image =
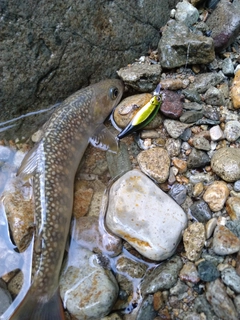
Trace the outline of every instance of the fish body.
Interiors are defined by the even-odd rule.
[[[114,79],[108,79],[80,90],[65,100],[53,114],[43,128],[42,138],[26,156],[23,161],[18,173],[23,177],[33,176],[36,227],[34,239],[33,266],[34,272],[30,289],[23,300],[11,316],[9,320],[27,320],[64,319],[63,311],[58,290],[58,281],[71,220],[73,200],[73,189],[76,170],[88,144],[89,139],[99,131],[105,119],[120,100],[124,89],[122,81]]]
[[[127,126],[118,134],[118,138],[121,139],[125,137],[129,134],[133,132],[137,131],[145,127],[156,115],[159,110],[161,104],[161,100],[160,95],[154,95],[148,103],[140,109]]]

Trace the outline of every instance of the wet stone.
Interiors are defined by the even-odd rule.
[[[164,122],[164,126],[171,137],[176,139],[180,137],[181,134],[183,134],[184,130],[190,126],[189,124],[182,123],[179,121],[166,119]]]
[[[208,301],[211,305],[212,306],[215,313],[220,319],[237,320],[238,316],[234,305],[232,301],[229,297],[226,292],[226,289],[223,283],[218,279],[217,279],[213,282],[207,283],[206,288],[206,297]]]
[[[237,140],[240,136],[240,125],[239,121],[228,121],[225,126],[224,135],[225,133],[226,138],[229,142],[233,142]]]
[[[192,169],[197,168],[199,168],[204,166],[208,164],[209,164],[210,160],[209,156],[203,151],[192,148],[192,150],[187,161],[188,168]]]
[[[187,258],[191,261],[195,261],[199,259],[201,255],[205,242],[205,229],[203,224],[198,222],[196,222],[192,224],[186,229],[185,230],[183,234],[183,240],[184,246],[186,253]]]
[[[221,226],[217,226],[214,232],[212,248],[215,253],[219,255],[226,255],[235,253],[239,251],[240,247],[240,239],[230,231],[227,227],[220,225]]]
[[[98,319],[108,314],[111,310],[117,298],[118,292],[118,285],[113,275],[110,270],[105,269],[99,265],[97,256],[93,254],[89,251],[79,246],[71,247],[68,256],[68,261],[62,271],[60,279],[60,291],[61,297],[64,302],[65,306],[71,315],[79,319],[87,318]]]
[[[162,113],[168,118],[177,119],[181,116],[183,109],[183,104],[181,95],[173,91],[168,90],[164,90],[162,96],[162,103],[160,108]]]
[[[198,283],[200,280],[198,272],[194,263],[190,262],[186,262],[180,272],[179,277],[182,281],[194,283]]]
[[[240,293],[240,277],[237,273],[235,269],[236,268],[230,267],[226,267],[221,273],[221,278],[224,284],[230,288],[236,293]]]
[[[208,204],[211,210],[215,212],[221,210],[223,207],[229,195],[229,190],[227,184],[223,181],[215,181],[210,185],[208,186],[203,196],[204,201]]]
[[[240,198],[236,197],[229,197],[226,203],[226,210],[231,219],[234,220],[239,219],[240,221]]]
[[[136,318],[136,320],[150,320],[154,319],[157,315],[157,313],[154,309],[153,304],[153,295],[148,295],[150,296],[145,297],[142,302]]]
[[[215,152],[211,160],[211,164],[212,170],[224,180],[227,182],[233,182],[239,180],[240,176],[240,149],[235,148],[231,148],[225,147],[226,148],[221,148]]]
[[[207,104],[220,106],[221,105],[222,105],[224,101],[223,98],[222,94],[218,89],[214,87],[210,87],[206,92],[204,96],[205,101]]]
[[[167,149],[168,153],[171,158],[174,157],[178,156],[180,154],[181,142],[179,139],[174,139],[170,138],[166,140],[165,148]]]
[[[215,315],[211,306],[208,302],[206,298],[205,294],[202,294],[197,296],[194,302],[194,309],[199,313],[204,313],[205,317],[206,315],[207,320],[219,320],[216,315]]]
[[[203,117],[203,112],[201,111],[188,111],[184,112],[180,118],[180,121],[184,123],[190,123],[188,124],[196,122]]]
[[[225,73],[223,74],[227,76],[231,75],[230,76],[234,74],[234,68],[232,60],[229,58],[227,58],[223,60],[222,65],[222,72]]]
[[[159,290],[166,290],[172,288],[175,284],[177,282],[178,274],[184,264],[182,262],[180,258],[181,257],[175,256],[169,260],[160,264],[160,265],[149,271],[145,276],[141,284],[141,290],[143,295],[156,292]]]
[[[213,281],[220,277],[220,273],[215,265],[210,261],[205,260],[205,261],[200,262],[198,266],[198,270],[199,276],[202,281],[208,282]]]
[[[128,172],[116,181],[113,185],[110,190],[109,196],[112,200],[109,204],[106,216],[106,223],[108,228],[115,234],[129,242],[134,248],[144,256],[153,260],[164,260],[173,254],[181,238],[181,232],[186,227],[187,217],[183,210],[166,194],[159,188],[146,176],[141,172],[137,170],[133,170]]]
[[[132,169],[132,167],[131,162],[129,158],[129,154],[127,149],[127,145],[125,143],[121,142],[120,141],[119,149],[117,153],[117,154],[110,152],[106,152],[106,157],[108,165],[108,167],[111,177],[114,178],[119,175],[123,173]]]
[[[177,183],[175,183],[171,188],[169,192],[169,194],[179,205],[183,204],[186,199],[187,193],[187,187],[184,185]]]
[[[134,261],[134,260],[128,258],[123,256],[117,258],[116,267],[117,272],[124,273],[127,277],[136,278],[142,278],[145,274],[147,269],[147,265],[143,263]]]
[[[240,221],[238,218],[237,220],[231,221],[227,221],[226,223],[226,227],[236,236],[240,239]]]
[[[149,176],[155,180],[159,183],[162,183],[166,181],[169,175],[170,163],[170,159],[168,153],[165,149],[157,147],[155,148],[150,149],[140,152],[137,157],[137,160],[142,171]]]
[[[198,220],[198,222],[206,222],[211,219],[212,215],[211,211],[208,205],[205,201],[201,200],[197,200],[199,201],[194,201],[190,208],[190,209],[192,216]]]
[[[83,216],[87,214],[90,206],[94,191],[90,188],[88,189],[79,189],[74,193],[74,197],[73,214],[75,218],[78,218]]]

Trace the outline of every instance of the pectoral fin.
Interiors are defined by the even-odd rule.
[[[107,150],[117,153],[118,149],[118,141],[114,136],[104,125],[100,125],[95,132],[95,135],[89,139],[89,142],[95,147],[99,148],[103,150]]]

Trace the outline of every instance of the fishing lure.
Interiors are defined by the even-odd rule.
[[[131,133],[139,130],[145,127],[148,123],[152,121],[157,114],[159,110],[161,105],[160,84],[159,84],[153,93],[154,95],[151,99],[144,107],[140,109],[130,122],[118,135],[118,139],[121,139],[125,137]]]

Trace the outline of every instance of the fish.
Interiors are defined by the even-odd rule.
[[[33,274],[30,287],[22,301],[10,316],[10,320],[61,320],[65,319],[58,286],[60,272],[71,221],[73,201],[74,179],[79,163],[92,136],[94,142],[99,136],[104,140],[104,144],[108,141],[112,147],[117,143],[115,137],[107,134],[106,128],[102,125],[104,121],[121,99],[124,89],[123,81],[116,79],[108,79],[81,89],[63,101],[43,127],[40,140],[24,158],[17,174],[24,179],[33,178],[33,184],[35,208],[35,226],[33,252],[32,256]]]

